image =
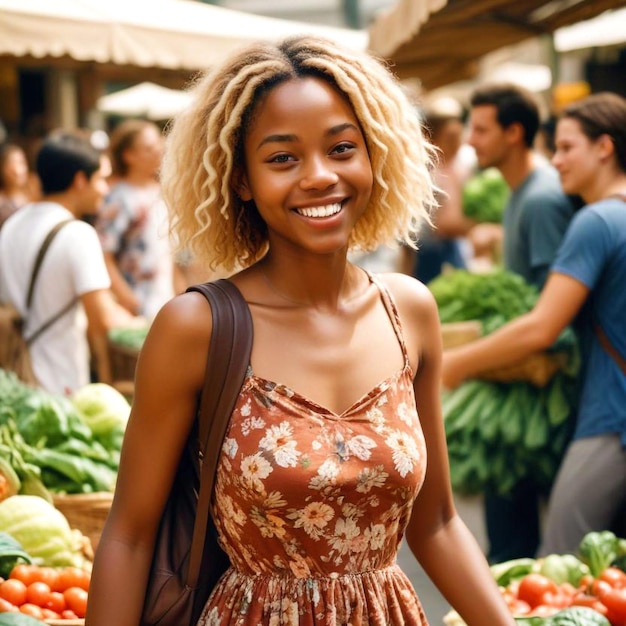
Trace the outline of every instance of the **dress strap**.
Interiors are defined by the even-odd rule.
[[[406,366],[410,362],[402,328],[401,322],[397,307],[393,298],[387,287],[373,274],[369,270],[364,269],[371,283],[375,285],[379,289],[383,303],[391,322],[401,348]]]

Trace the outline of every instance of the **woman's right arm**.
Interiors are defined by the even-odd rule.
[[[177,297],[164,306],[154,320],[139,357],[136,374],[134,400],[124,439],[114,500],[97,549],[90,588],[86,626],[137,626],[140,618],[158,523],[173,481],[178,462],[194,418],[198,396],[203,385],[212,325],[209,304],[201,294],[189,293]]]

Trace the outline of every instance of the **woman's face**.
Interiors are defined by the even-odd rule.
[[[124,158],[131,172],[137,172],[150,176],[158,174],[163,154],[163,138],[158,128],[150,126],[145,126],[135,137],[132,144],[124,153]]]
[[[578,121],[570,118],[562,118],[557,124],[555,140],[556,150],[552,159],[552,163],[559,173],[563,191],[567,194],[577,194],[588,200],[588,191],[593,189],[596,183],[597,175],[602,163],[601,157],[603,153],[600,139],[594,141],[584,134]]]
[[[253,200],[268,229],[270,246],[283,245],[321,253],[329,253],[346,248],[351,230],[366,208],[372,192],[373,176],[365,139],[351,105],[344,96],[322,79],[307,77],[282,83],[270,91],[257,105],[244,141],[245,173],[237,191],[244,201]]]
[[[25,155],[21,149],[16,149],[10,151],[7,155],[3,167],[1,180],[4,186],[7,190],[24,188],[28,182],[28,165]]]

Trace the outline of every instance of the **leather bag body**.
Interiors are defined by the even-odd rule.
[[[163,512],[154,548],[153,560],[146,591],[141,626],[192,626],[196,624],[212,590],[229,565],[228,557],[219,546],[216,531],[210,516],[210,502],[213,490],[213,481],[224,436],[249,363],[252,341],[252,323],[248,307],[238,289],[227,280],[220,280],[195,286],[188,289],[201,292],[209,301],[212,310],[213,326],[206,377],[197,418],[181,458],[168,500]]]

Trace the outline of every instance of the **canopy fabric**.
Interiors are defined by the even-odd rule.
[[[143,82],[131,87],[100,97],[97,102],[96,109],[105,113],[111,113],[124,116],[141,116],[156,121],[169,119],[189,104],[192,96],[189,92],[167,88],[150,82]]]
[[[123,0],[0,0],[0,55],[47,57],[69,56],[75,60],[169,69],[196,70],[207,68],[235,48],[254,40],[263,39],[275,40],[289,35],[306,34],[322,35],[357,49],[365,49],[367,42],[366,31],[355,31],[259,16],[187,0],[152,0],[148,3]]]
[[[375,19],[369,29],[369,49],[391,62],[396,73],[402,78],[418,77],[424,89],[433,89],[457,81],[473,78],[478,72],[478,60],[484,55],[497,49],[595,17],[608,10],[626,6],[626,0],[399,0],[392,8]]]

